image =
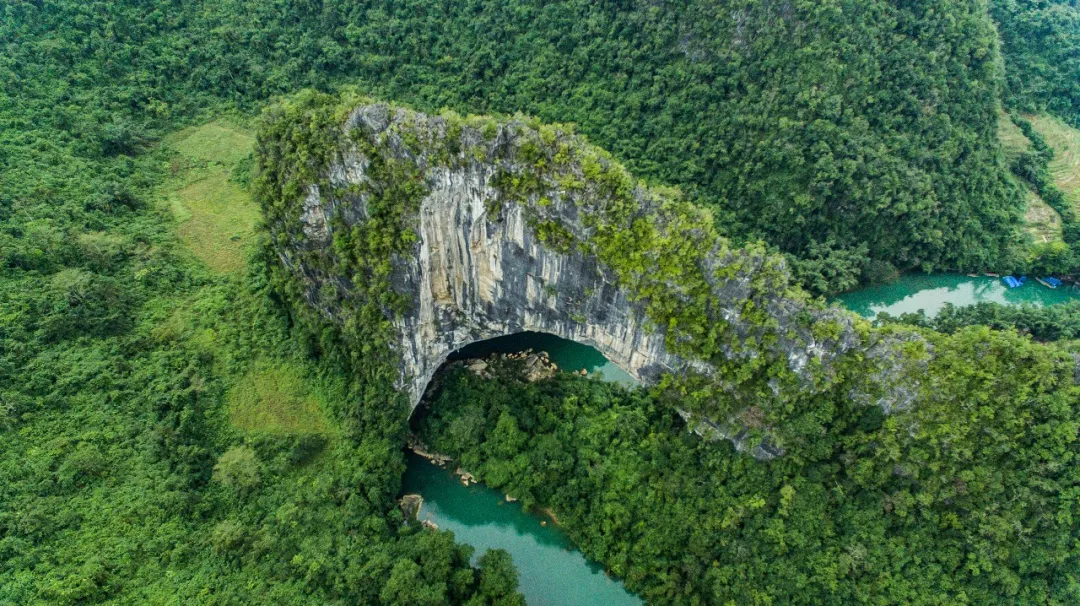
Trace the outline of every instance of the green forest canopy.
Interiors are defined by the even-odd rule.
[[[177,187],[189,178],[237,196],[251,167],[233,149],[209,158],[160,139],[186,126],[228,116],[240,131],[269,98],[305,87],[332,89],[344,83],[430,111],[447,105],[465,112],[528,112],[550,121],[569,121],[644,177],[675,185],[717,210],[719,228],[740,239],[759,239],[795,255],[825,291],[892,267],[987,267],[1007,262],[1023,204],[994,143],[998,98],[1021,112],[1045,108],[1076,125],[1075,7],[1067,2],[992,2],[1005,72],[999,74],[994,27],[983,2],[854,2],[611,4],[587,2],[172,2],[15,0],[0,6],[0,447],[0,602],[421,603],[515,600],[484,589],[505,586],[505,565],[475,571],[448,535],[403,529],[393,499],[400,481],[404,424],[379,389],[348,381],[347,364],[296,329],[268,283],[259,239],[241,232],[237,249],[197,247],[212,230],[185,229],[176,208],[197,209],[213,200]],[[267,397],[284,406],[282,416],[260,419],[236,393],[262,372],[285,378]],[[1069,420],[1055,434],[1024,434],[1015,451],[1061,462],[1074,450],[1065,441]],[[1048,352],[1002,336],[1010,363],[1044,362]],[[1075,397],[1065,392],[1049,397],[1060,420],[1075,414]],[[1023,565],[1047,567],[1065,547],[1035,551]],[[957,385],[957,401],[970,394],[974,380]],[[322,417],[300,433],[290,422]],[[1006,572],[992,582],[1014,588]],[[1075,464],[1038,470],[1063,474]],[[1058,592],[1056,585],[1023,590]]]
[[[1074,30],[1061,27],[1046,45],[1021,49],[1009,39],[1031,39],[1031,21],[1068,19],[1077,9],[1062,2],[993,3],[997,30],[982,1],[940,1],[915,5],[875,1],[686,3],[682,6],[600,4],[582,1],[553,3],[223,2],[163,3],[89,2],[9,3],[1,7],[6,60],[1,65],[11,96],[74,142],[106,136],[105,146],[118,151],[176,120],[221,104],[249,109],[271,96],[309,86],[326,89],[347,81],[373,94],[431,111],[447,105],[463,113],[526,112],[547,121],[572,122],[639,175],[682,187],[696,199],[718,208],[719,226],[739,239],[763,238],[780,249],[811,260],[803,269],[830,288],[850,286],[854,277],[887,274],[890,266],[971,269],[1006,265],[1025,202],[1001,160],[995,137],[999,95],[1027,110],[1035,93],[1015,97],[1017,73],[1033,63],[1054,82],[1075,82],[1075,60],[1058,60],[1075,42]],[[1056,111],[1070,102],[1071,90],[1047,86],[1041,105]],[[999,69],[997,31],[1003,32],[1005,74]]]
[[[1002,90],[1005,103],[1015,109],[1028,112],[1047,111],[1055,114],[1074,126],[1080,126],[1080,39],[1076,36],[1080,28],[1080,13],[1074,0],[996,0],[989,3],[990,13],[997,25],[1004,60],[1006,82]]]

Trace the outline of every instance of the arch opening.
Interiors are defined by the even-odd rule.
[[[526,352],[537,354],[544,352],[549,360],[561,371],[579,372],[584,369],[589,375],[604,381],[631,387],[640,385],[640,381],[629,372],[605,356],[596,348],[590,345],[558,336],[550,333],[534,331],[522,331],[474,341],[449,353],[424,388],[424,400],[438,375],[451,363],[478,359],[482,360],[498,354],[516,354]],[[417,417],[417,411],[423,406],[417,406],[409,415],[413,418]]]

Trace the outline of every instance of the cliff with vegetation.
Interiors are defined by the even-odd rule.
[[[605,153],[565,127],[530,120],[424,114],[351,96],[339,98],[309,92],[276,108],[267,117],[260,141],[260,193],[275,250],[282,261],[281,282],[304,308],[344,333],[341,338],[362,349],[381,351],[380,363],[413,408],[433,375],[452,351],[476,341],[531,329],[590,344],[701,423],[699,430],[716,431],[764,458],[775,454],[793,438],[787,427],[817,396],[844,385],[854,399],[889,410],[906,408],[916,396],[910,365],[919,368],[928,352],[919,335],[874,333],[855,316],[812,300],[790,282],[784,260],[757,247],[736,248],[715,232],[710,213],[682,200],[678,191],[645,186]]]

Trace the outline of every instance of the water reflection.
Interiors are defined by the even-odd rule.
[[[838,296],[837,300],[850,309],[867,317],[872,317],[881,312],[886,312],[892,315],[916,312],[921,309],[931,316],[936,315],[947,302],[958,306],[984,302],[994,302],[1012,305],[1025,304],[1046,305],[1068,301],[1078,296],[1076,289],[1072,287],[1049,289],[1032,280],[1019,288],[1009,289],[999,279],[991,277],[972,277],[955,274],[908,274],[891,284],[869,287]]]

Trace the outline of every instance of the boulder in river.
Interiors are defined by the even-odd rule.
[[[417,519],[421,509],[423,501],[423,497],[418,494],[405,494],[399,501],[399,506],[403,514],[406,521]]]
[[[467,486],[472,482],[475,483],[477,481],[474,476],[470,473],[458,467],[455,471],[456,474],[460,476],[464,485]]]

